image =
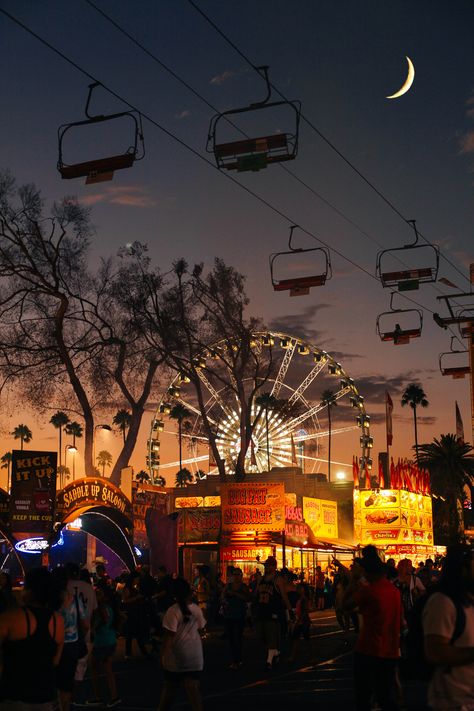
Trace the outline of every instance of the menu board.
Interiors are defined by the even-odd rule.
[[[338,537],[338,523],[337,502],[309,497],[303,497],[303,516],[304,520],[309,526],[316,537],[332,538],[333,539]]]
[[[428,546],[433,544],[431,497],[416,493],[403,490],[387,490],[376,491],[354,491],[354,526],[356,540],[363,544],[408,544],[415,543]]]

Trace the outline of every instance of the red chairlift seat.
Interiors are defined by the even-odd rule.
[[[459,355],[469,356],[468,350],[455,350],[453,345],[456,337],[451,337],[451,351],[447,352],[441,353],[439,357],[439,367],[440,371],[443,376],[449,376],[455,379],[462,379],[471,372],[470,365],[469,363],[459,363]],[[452,361],[453,356],[455,358],[455,362],[446,366],[444,362],[448,359]]]
[[[293,230],[298,226],[293,225],[290,227],[289,250],[272,254],[269,259],[271,279],[274,291],[290,291],[290,297],[295,296],[308,295],[311,288],[325,285],[327,279],[331,279],[332,273],[329,251],[319,247],[305,249],[292,247]],[[317,274],[295,277],[283,278],[281,279],[275,276],[275,261],[279,258],[290,259],[296,256],[312,252],[320,252],[324,257],[324,262],[323,271]]]
[[[418,242],[419,236],[416,228],[416,224],[415,220],[408,221],[412,224],[415,234],[415,238],[414,242],[401,247],[383,250],[377,255],[376,272],[379,279],[384,287],[397,287],[398,291],[418,290],[420,283],[426,283],[435,282],[437,278],[439,267],[439,248],[431,243],[419,245]],[[416,254],[426,257],[427,261],[432,261],[431,265],[424,267],[418,267],[396,270],[389,270],[383,267],[386,262],[386,255],[398,256],[401,257],[401,254],[394,254],[402,252],[403,256],[409,258],[414,256],[415,250],[417,250]]]
[[[128,111],[107,115],[98,115],[92,116],[88,113],[92,93],[99,83],[89,84],[89,91],[85,109],[86,120],[65,124],[58,128],[58,149],[59,153],[57,167],[63,179],[74,179],[80,177],[86,177],[86,184],[92,184],[112,180],[115,171],[131,167],[136,160],[141,160],[145,154],[141,117],[136,111]],[[125,117],[131,119],[134,129],[134,137],[132,146],[125,152],[108,157],[71,164],[65,163],[63,159],[63,143],[65,135],[72,129],[80,127],[93,125]]]
[[[297,154],[298,146],[299,124],[301,107],[299,101],[280,101],[270,102],[271,88],[268,76],[268,67],[259,67],[258,70],[267,83],[267,95],[263,102],[254,103],[242,108],[234,109],[219,113],[212,117],[209,128],[206,150],[214,154],[218,169],[236,170],[239,172],[250,171],[256,172],[265,168],[270,164],[294,159]],[[217,140],[218,125],[223,119],[237,128],[231,121],[231,117],[245,113],[288,106],[294,115],[294,132],[280,132],[255,138],[249,137],[235,141],[221,142]]]
[[[420,337],[422,332],[423,320],[423,314],[421,310],[417,309],[393,309],[393,297],[398,292],[392,292],[390,300],[390,311],[383,312],[377,317],[376,324],[376,331],[380,338],[384,342],[393,342],[394,345],[404,345],[409,344],[412,339]],[[409,327],[401,327],[397,321],[394,327],[389,329],[382,325],[389,319],[395,319],[400,320],[400,315],[404,320],[409,313],[409,323],[414,324]],[[416,320],[416,323],[413,322],[413,316]]]

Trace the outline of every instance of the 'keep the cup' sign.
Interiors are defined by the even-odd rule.
[[[12,478],[9,516],[11,529],[13,533],[39,534],[48,535],[52,532],[55,498],[56,494],[57,452],[13,450],[12,455]]]

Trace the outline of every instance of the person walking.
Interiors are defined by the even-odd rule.
[[[474,555],[472,547],[465,544],[454,544],[448,547],[439,584],[427,600],[423,610],[423,627],[425,656],[428,662],[434,666],[434,671],[429,684],[428,701],[431,708],[437,710],[471,711],[474,707]]]
[[[286,586],[283,577],[277,575],[277,562],[275,556],[269,556],[264,564],[264,574],[258,584],[256,592],[256,612],[259,631],[267,652],[266,669],[270,670],[279,662],[282,634],[282,619],[287,615],[294,622],[294,614],[286,592]]]
[[[316,568],[315,581],[315,587],[316,609],[319,610],[324,610],[324,605],[325,601],[324,599],[325,577],[322,571],[321,566],[318,565]]]
[[[206,625],[206,621],[200,607],[192,602],[193,592],[188,582],[183,579],[179,578],[174,581],[173,592],[176,602],[166,612],[163,619],[164,635],[161,652],[161,664],[164,671],[165,682],[157,711],[165,711],[171,706],[178,686],[182,683],[188,699],[189,704],[194,711],[202,711],[202,700],[199,685],[199,681],[203,666],[203,653],[201,635]]]
[[[94,693],[94,698],[87,702],[88,706],[102,706],[99,682],[99,672],[104,671],[108,690],[109,701],[105,704],[107,708],[113,708],[122,702],[118,695],[115,676],[112,665],[117,643],[117,629],[119,614],[115,593],[109,588],[102,587],[97,589],[97,598],[98,606],[92,618],[93,646],[91,658],[91,676]]]
[[[232,660],[230,668],[235,670],[242,666],[242,657],[243,635],[247,610],[247,604],[250,598],[250,592],[248,587],[243,581],[243,574],[241,569],[237,568],[233,568],[232,575],[230,580],[225,587],[222,593],[222,608],[226,629],[226,637],[229,641]]]
[[[54,569],[52,575],[62,594],[62,604],[59,610],[64,619],[64,644],[61,656],[56,671],[56,678],[60,701],[61,711],[69,711],[72,703],[76,670],[79,660],[87,654],[87,648],[84,638],[88,629],[85,609],[80,599],[67,590],[68,578],[64,568],[59,567]]]
[[[350,581],[344,595],[344,604],[347,611],[352,611],[357,607],[363,622],[355,648],[354,663],[355,707],[358,711],[370,711],[374,699],[382,711],[394,711],[399,708],[398,695],[397,672],[400,649],[400,636],[403,618],[400,592],[387,578],[385,566],[379,557],[375,546],[369,545],[363,549],[362,558],[353,563]]]
[[[125,638],[125,659],[130,659],[132,655],[132,647],[133,639],[136,639],[140,651],[144,658],[150,659],[151,657],[146,646],[146,618],[145,601],[143,596],[139,590],[139,575],[131,573],[128,577],[122,592],[122,602],[126,617],[124,628]]]
[[[295,608],[295,623],[292,627],[291,632],[291,652],[288,661],[294,661],[298,645],[298,641],[302,636],[305,641],[310,641],[310,632],[311,622],[309,613],[310,605],[306,584],[300,583],[296,586],[297,598]]]
[[[62,653],[64,641],[64,625],[63,618],[57,611],[61,603],[61,597],[51,575],[45,567],[29,570],[25,578],[23,598],[23,606],[13,608],[0,615],[0,641],[3,664],[0,681],[0,706],[3,711],[52,711],[56,709],[57,692],[55,670]],[[27,671],[27,684],[25,671]]]
[[[87,670],[88,659],[92,646],[90,634],[91,621],[93,613],[97,608],[97,602],[96,593],[91,583],[81,578],[81,571],[78,565],[74,562],[70,562],[65,564],[65,571],[68,579],[67,586],[68,592],[75,598],[77,597],[81,602],[84,609],[84,618],[87,629],[84,635],[84,640],[87,647],[87,652],[83,657],[79,659],[76,668],[75,677],[75,681],[83,681]]]

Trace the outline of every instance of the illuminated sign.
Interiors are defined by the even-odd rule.
[[[196,508],[204,506],[204,498],[199,496],[190,496],[188,497],[177,497],[174,504],[176,509],[187,508]]]
[[[426,495],[402,490],[387,489],[378,491],[367,490],[354,492],[354,527],[356,540],[363,544],[373,543],[388,544],[414,544],[429,545],[433,544],[431,497]]]
[[[36,554],[41,553],[49,547],[49,544],[47,540],[42,538],[36,537],[21,540],[15,544],[15,548],[19,553]]]
[[[71,483],[59,492],[57,504],[59,511],[63,518],[80,509],[95,506],[105,506],[116,509],[130,519],[132,519],[132,506],[130,501],[123,493],[120,489],[109,481],[100,478],[88,477]]]
[[[282,531],[285,526],[285,495],[283,483],[267,483],[247,482],[249,483],[221,484],[222,516],[222,529],[228,531]]]
[[[193,543],[207,541],[217,541],[220,533],[221,523],[220,511],[216,508],[198,508],[196,509],[186,509],[180,512],[178,523],[178,539],[180,543]]]
[[[12,455],[11,495],[9,503],[10,509],[9,517],[12,533],[28,534],[36,538],[52,533],[54,504],[56,496],[56,472],[57,456],[56,452],[13,450]]]
[[[272,548],[268,547],[229,547],[222,547],[221,551],[222,561],[255,561],[255,563],[262,562],[272,555]]]
[[[316,537],[333,538],[338,538],[338,515],[337,502],[309,497],[303,497],[303,515],[304,519]]]

